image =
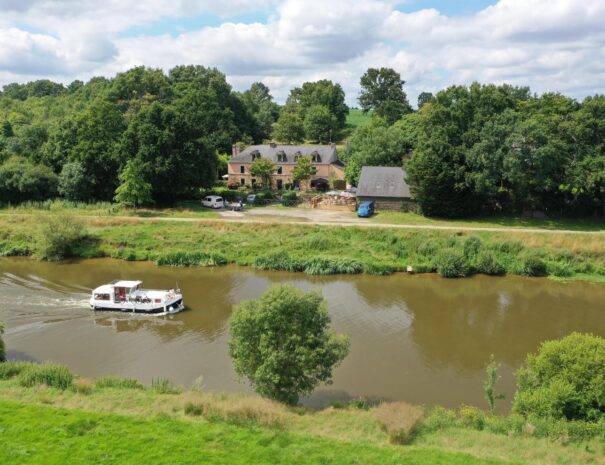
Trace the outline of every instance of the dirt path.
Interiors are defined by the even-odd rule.
[[[362,218],[358,218],[354,214],[346,212],[315,210],[258,208],[241,212],[219,211],[220,218],[170,217],[109,216],[105,217],[82,215],[86,218],[107,218],[125,220],[181,222],[208,223],[223,222],[257,224],[283,224],[307,226],[330,226],[376,228],[385,228],[415,230],[455,231],[521,233],[592,235],[603,235],[605,231],[585,231],[558,229],[486,227],[434,225],[397,224],[372,222]],[[0,216],[32,216],[29,214],[4,214]]]

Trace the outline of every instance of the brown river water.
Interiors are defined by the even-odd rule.
[[[482,385],[485,364],[491,353],[502,363],[500,388],[510,400],[514,391],[514,373],[529,352],[535,351],[541,342],[578,331],[605,336],[605,285],[579,282],[564,283],[543,279],[477,277],[452,281],[431,275],[355,276],[311,277],[303,274],[264,272],[243,267],[191,268],[158,267],[153,264],[100,259],[58,264],[13,258],[0,258],[0,320],[6,323],[5,339],[9,358],[65,363],[82,376],[118,375],[137,378],[146,383],[163,376],[187,387],[201,376],[206,389],[220,391],[248,391],[247,385],[237,381],[227,350],[229,319],[234,304],[260,295],[273,283],[290,283],[303,289],[320,291],[327,301],[334,329],[350,336],[351,351],[341,366],[334,371],[334,384],[320,387],[305,403],[309,405],[325,405],[329,400],[363,396],[402,400],[418,404],[456,407],[463,403],[484,407]],[[146,288],[169,288],[178,285],[184,293],[187,311],[164,317],[91,312],[87,303],[92,288],[118,278],[143,280]]]

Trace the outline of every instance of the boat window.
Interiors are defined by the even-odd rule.
[[[110,295],[108,294],[95,294],[94,298],[95,300],[108,301],[110,300]]]

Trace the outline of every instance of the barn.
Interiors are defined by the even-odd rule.
[[[403,168],[397,167],[382,167],[364,166],[362,169],[356,192],[358,202],[369,201],[375,201],[375,210],[411,210],[415,209],[415,203],[411,196],[410,190],[406,180],[407,174]]]

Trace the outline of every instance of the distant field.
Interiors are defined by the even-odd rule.
[[[351,136],[354,130],[360,126],[367,124],[371,121],[371,114],[369,113],[364,114],[361,109],[350,109],[346,121],[346,126],[344,130],[342,139],[343,143]]]

